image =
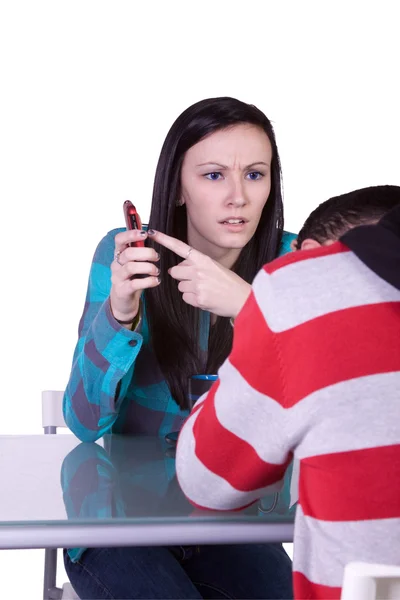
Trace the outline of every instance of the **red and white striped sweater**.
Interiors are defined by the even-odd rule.
[[[211,509],[236,509],[247,505],[267,493],[267,488],[280,482],[293,456],[300,461],[299,502],[296,515],[294,543],[294,585],[296,598],[339,599],[345,563],[353,560],[400,564],[400,291],[375,273],[340,241],[331,246],[287,255],[266,266],[256,277],[252,294],[236,321],[232,353],[219,372],[219,379],[206,398],[200,400],[182,429],[177,448],[177,475],[184,493],[195,505]]]

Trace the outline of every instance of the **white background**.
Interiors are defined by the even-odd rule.
[[[45,388],[63,389],[68,378],[91,258],[98,240],[110,229],[123,225],[121,203],[129,197],[139,208],[144,221],[148,218],[154,171],[163,139],[175,118],[189,105],[208,96],[230,95],[259,106],[274,123],[283,169],[287,230],[297,231],[310,211],[320,202],[333,195],[372,184],[399,183],[399,46],[397,2],[284,1],[159,1],[11,1],[0,4],[0,92],[0,170],[2,284],[1,303],[2,369],[0,434],[40,432],[40,391]],[[0,553],[1,598],[41,598],[42,551]]]

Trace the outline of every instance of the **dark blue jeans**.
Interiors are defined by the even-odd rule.
[[[250,545],[239,545],[174,547],[127,547],[103,549],[88,549],[76,563],[72,563],[65,550],[64,555],[65,567],[70,581],[81,600],[113,599],[117,600],[148,599],[251,599],[288,600],[293,598],[292,583],[292,565],[290,559],[280,544]]]

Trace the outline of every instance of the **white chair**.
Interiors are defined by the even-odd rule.
[[[56,588],[57,556],[57,548],[45,549],[44,586],[44,591],[43,596],[44,600],[79,600],[70,583],[65,583],[62,588]],[[42,425],[45,434],[57,434],[57,427],[67,427],[63,415],[62,408],[64,391],[47,390],[42,392]]]
[[[400,600],[400,566],[395,566],[376,564],[372,564],[361,562],[353,562],[346,565],[345,569],[341,596],[341,600]]]

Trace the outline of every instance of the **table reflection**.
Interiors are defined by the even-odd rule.
[[[274,493],[242,511],[220,513],[195,509],[184,496],[177,481],[175,469],[175,460],[170,448],[163,438],[151,437],[137,437],[109,435],[103,438],[104,447],[91,443],[81,443],[65,456],[61,470],[61,482],[64,502],[68,519],[112,519],[183,518],[187,517],[206,518],[215,517],[219,519],[252,517],[270,521],[286,521],[294,512],[294,507],[290,509],[290,471],[286,476],[284,486],[279,494]]]

